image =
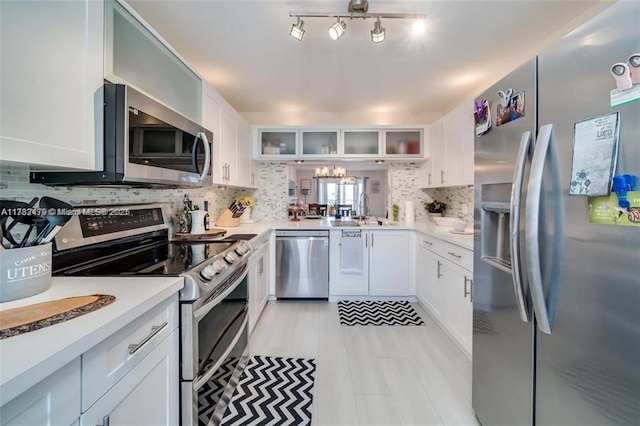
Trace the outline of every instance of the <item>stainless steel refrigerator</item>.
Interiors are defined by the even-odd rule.
[[[640,425],[640,227],[597,224],[589,221],[589,197],[570,196],[574,148],[575,123],[619,112],[619,141],[614,175],[635,175],[640,184],[640,99],[611,107],[611,92],[617,85],[610,71],[614,63],[626,63],[629,57],[640,52],[640,1],[622,1],[611,6],[494,85],[476,99],[480,125],[490,111],[492,126],[487,132],[475,138],[475,186],[473,377],[472,405],[482,425]],[[511,117],[496,108],[512,99],[515,111]],[[483,100],[487,100],[488,110],[483,109]]]

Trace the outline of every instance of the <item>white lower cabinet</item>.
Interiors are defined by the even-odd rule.
[[[410,255],[409,251],[410,231],[406,230],[368,230],[350,229],[330,230],[330,296],[407,296],[411,294],[410,275]]]
[[[446,281],[446,289],[445,293],[446,305],[446,327],[455,340],[471,355],[472,349],[472,334],[473,314],[472,291],[472,273],[446,260],[443,262],[444,278]]]
[[[465,352],[470,357],[472,352],[473,300],[473,280],[472,265],[473,253],[469,250],[431,237],[420,234],[418,238],[417,296],[421,304],[440,325]]]
[[[250,269],[249,274],[250,279],[249,296],[249,333],[252,332],[268,300],[269,292],[269,266],[270,262],[269,251],[269,236],[261,238],[256,244],[256,248],[251,257]],[[255,245],[252,242],[252,247]]]
[[[417,288],[417,295],[419,300],[432,315],[437,318],[443,318],[446,300],[445,293],[444,280],[441,280],[442,274],[441,270],[443,261],[439,256],[429,250],[419,246],[418,251],[418,276],[419,282]]]
[[[179,424],[178,355],[179,331],[175,330],[164,340],[81,416],[81,426],[110,425],[114,426],[123,425],[173,426]]]
[[[8,426],[43,425],[77,425],[80,413],[81,385],[81,372],[80,357],[74,360],[0,408],[0,424]]]
[[[178,295],[175,294],[146,312],[68,364],[12,400],[0,407],[0,424],[16,426],[37,425],[77,425],[90,426],[103,425],[122,426],[126,425],[173,426],[179,424],[179,358]]]

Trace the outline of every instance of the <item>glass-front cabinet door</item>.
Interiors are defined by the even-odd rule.
[[[389,157],[423,157],[423,129],[388,129],[384,131],[383,139],[384,141],[384,156]]]
[[[344,156],[364,157],[377,157],[382,155],[381,144],[381,130],[363,129],[342,129],[343,147],[343,152]]]
[[[298,130],[285,129],[258,129],[259,149],[260,157],[275,157],[279,158],[284,157],[295,157],[297,154],[297,150]]]
[[[338,142],[339,130],[309,130],[300,130],[301,146],[301,156],[311,156],[328,157],[337,156],[338,152]]]

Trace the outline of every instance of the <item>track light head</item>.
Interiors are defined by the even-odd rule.
[[[340,18],[338,18],[337,22],[330,26],[328,30],[330,38],[333,40],[336,40],[343,36],[346,28],[346,24],[344,21],[340,21]]]
[[[385,28],[382,27],[381,22],[379,16],[374,24],[374,28],[371,32],[371,41],[374,43],[379,43],[383,41],[384,41],[386,35],[385,32]]]
[[[299,17],[297,17],[297,23],[292,25],[289,35],[301,42],[302,38],[303,39],[305,31],[303,28],[304,26],[304,21]]]

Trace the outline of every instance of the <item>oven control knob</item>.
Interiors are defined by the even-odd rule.
[[[202,278],[208,281],[209,281],[213,278],[217,271],[215,269],[213,265],[208,265],[200,271],[200,274]]]
[[[220,273],[223,269],[227,268],[227,264],[223,261],[220,259],[218,259],[211,265],[215,272],[216,273]]]
[[[225,261],[226,261],[230,264],[234,263],[238,258],[238,257],[235,253],[230,251],[224,256]]]
[[[245,254],[249,251],[249,249],[246,243],[242,242],[236,247],[235,252],[239,255],[241,256]]]

